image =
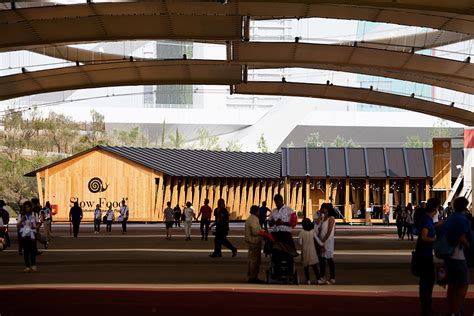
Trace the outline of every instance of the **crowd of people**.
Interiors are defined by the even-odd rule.
[[[413,240],[417,236],[416,246],[412,258],[412,273],[419,278],[419,297],[423,315],[430,315],[432,311],[432,291],[435,283],[448,286],[447,297],[450,315],[461,315],[469,283],[469,268],[474,262],[474,253],[472,245],[474,238],[474,221],[468,209],[468,200],[460,197],[443,209],[439,200],[434,197],[414,208],[410,203],[404,208],[397,206],[394,212],[399,240]],[[284,243],[289,253],[297,254],[292,232],[297,224],[296,212],[285,204],[282,196],[278,194],[274,198],[275,208],[271,211],[264,201],[261,206],[253,205],[250,209],[250,214],[245,223],[245,241],[248,246],[248,263],[247,278],[249,283],[264,283],[259,277],[262,254],[269,241]],[[323,203],[318,211],[313,214],[313,218],[304,218],[301,224],[302,228],[298,236],[302,264],[304,269],[305,283],[311,284],[310,271],[314,272],[317,284],[336,284],[334,253],[336,222],[337,213],[331,203]],[[173,227],[179,227],[184,223],[186,241],[190,241],[193,222],[198,220],[202,241],[207,241],[211,232],[214,237],[214,250],[209,256],[213,258],[222,257],[222,247],[227,247],[235,258],[238,250],[227,238],[230,230],[229,219],[229,212],[223,199],[217,200],[217,206],[213,211],[209,204],[209,199],[205,199],[197,214],[191,202],[187,202],[182,211],[178,205],[172,209],[170,201],[164,211],[164,220],[166,227],[166,239],[171,240]],[[48,248],[51,238],[52,209],[49,201],[42,207],[37,199],[23,202],[17,219],[19,254],[23,256],[25,265],[24,272],[37,272],[36,256],[42,253],[38,248],[38,244]],[[11,246],[8,228],[10,218],[5,201],[0,200],[0,244],[3,249]],[[94,233],[98,235],[102,221],[107,224],[107,231],[111,231],[112,225],[115,219],[115,211],[110,207],[105,213],[98,204],[94,212]],[[77,202],[71,207],[69,215],[74,237],[78,236],[80,224],[83,218],[83,211]],[[119,220],[122,224],[122,233],[126,234],[129,210],[124,199],[119,210]],[[435,266],[434,255],[443,260],[443,265],[439,267]],[[326,279],[326,267],[330,269]]]
[[[430,199],[414,211],[414,227],[418,236],[415,250],[412,255],[412,273],[419,278],[419,295],[422,313],[424,315],[432,315],[432,293],[435,282],[443,286],[448,285],[447,296],[449,315],[462,315],[464,303],[469,284],[469,272],[468,261],[471,262],[474,257],[472,243],[474,235],[473,231],[474,225],[471,214],[468,210],[468,200],[462,196],[454,200],[452,212],[440,215],[440,200],[435,198]],[[443,259],[443,264],[435,270],[434,253],[439,259]]]

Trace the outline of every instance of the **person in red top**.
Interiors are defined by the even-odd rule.
[[[206,199],[204,201],[204,205],[201,207],[197,218],[201,217],[200,226],[201,236],[202,234],[201,240],[208,240],[208,237],[210,222],[212,214],[212,210],[210,206],[208,205],[210,200]]]

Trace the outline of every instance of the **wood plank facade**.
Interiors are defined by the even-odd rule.
[[[232,220],[242,220],[247,219],[251,205],[260,205],[264,200],[270,208],[274,207],[273,196],[278,193],[283,195],[288,205],[296,210],[300,216],[312,217],[314,212],[325,202],[332,202],[340,212],[339,221],[352,222],[382,222],[384,204],[388,204],[393,210],[398,203],[403,206],[409,203],[426,200],[431,196],[443,193],[431,191],[431,177],[410,177],[390,176],[388,171],[375,178],[367,176],[369,168],[366,163],[366,175],[362,173],[356,176],[316,176],[308,174],[288,175],[278,178],[195,176],[164,173],[112,152],[97,147],[29,174],[36,177],[40,201],[43,205],[47,201],[57,206],[56,221],[64,221],[68,219],[69,210],[75,200],[83,207],[85,220],[92,220],[96,203],[105,211],[110,205],[117,210],[122,199],[126,200],[130,210],[130,221],[162,221],[167,202],[171,202],[173,207],[177,205],[183,207],[189,200],[197,211],[203,205],[204,199],[209,198],[211,207],[215,208],[220,197],[225,200]],[[363,214],[359,214],[359,209],[372,210]],[[346,162],[346,170],[355,167]]]

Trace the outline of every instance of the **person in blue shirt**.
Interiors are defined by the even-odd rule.
[[[447,294],[448,310],[450,315],[459,315],[465,300],[469,285],[469,270],[467,262],[467,256],[465,252],[471,247],[470,243],[471,223],[466,215],[467,211],[467,207],[469,203],[467,199],[463,197],[459,197],[453,202],[454,211],[440,228],[440,234],[446,234],[447,241],[455,246],[454,252],[450,257],[445,259],[445,266],[447,270],[448,288]]]
[[[262,205],[259,210],[259,221],[262,228],[268,228],[267,214],[271,211],[270,210],[268,207],[267,208],[266,201],[264,201],[263,200]]]
[[[415,221],[419,232],[418,239],[416,245],[416,252],[420,267],[424,267],[420,270],[419,281],[419,295],[422,313],[422,315],[430,315],[432,312],[432,294],[435,281],[435,271],[433,253],[433,244],[435,240],[435,228],[433,222],[433,217],[437,214],[440,203],[439,199],[435,198],[430,198],[427,202],[425,208],[419,210],[419,219]]]

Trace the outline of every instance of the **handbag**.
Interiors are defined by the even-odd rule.
[[[443,234],[436,239],[433,245],[435,256],[440,259],[445,259],[449,258],[453,255],[456,245],[451,244],[448,240],[446,234]]]
[[[417,252],[416,251],[412,251],[411,264],[411,273],[416,277],[420,277],[422,266],[421,268],[420,258]]]

